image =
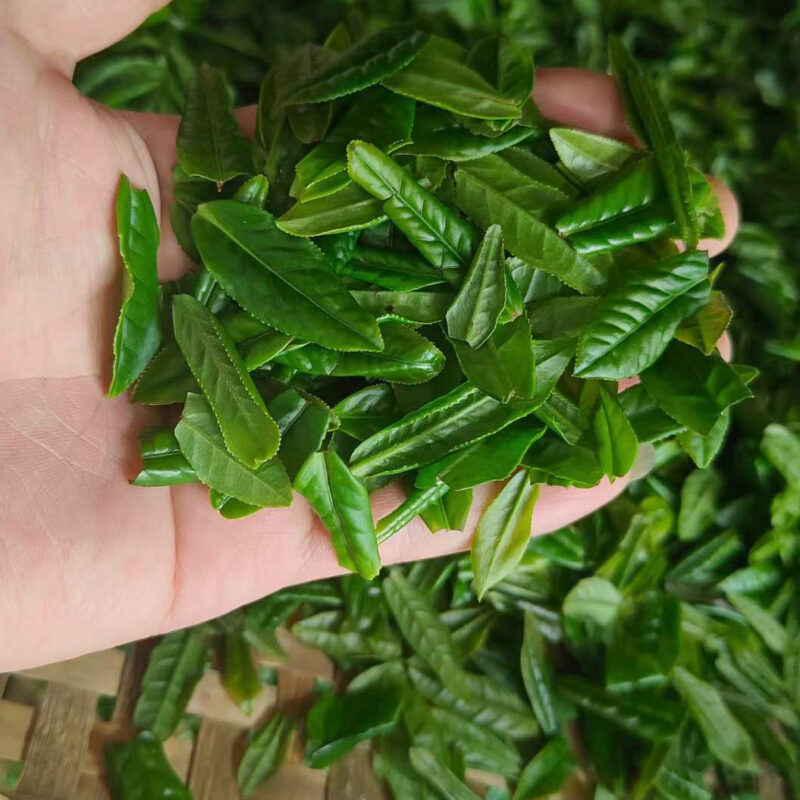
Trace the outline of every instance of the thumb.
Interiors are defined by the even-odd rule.
[[[9,0],[3,5],[4,19],[1,25],[21,36],[44,58],[67,72],[71,71],[77,61],[101,50],[118,41],[137,27],[152,13],[165,6],[169,0],[83,0],[79,2],[65,2],[61,0]]]

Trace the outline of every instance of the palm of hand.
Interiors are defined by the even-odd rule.
[[[21,36],[0,30],[0,118],[4,126],[2,164],[4,204],[0,210],[0,427],[0,641],[5,643],[0,669],[53,660],[200,621],[286,585],[337,573],[338,569],[325,536],[303,501],[237,522],[220,520],[197,485],[145,491],[126,483],[138,468],[135,433],[158,417],[122,398],[107,400],[111,340],[119,299],[119,274],[112,206],[120,172],[149,191],[158,208],[159,174],[166,187],[174,154],[175,119],[113,113],[79,96],[64,73]],[[540,105],[551,103],[554,117],[612,134],[625,133],[613,86],[604,76],[554,74],[540,78]],[[599,507],[624,488],[625,480],[581,492],[554,489],[543,493],[537,512],[537,532],[552,530]],[[464,533],[431,536],[416,524],[382,548],[385,563],[444,554],[466,547],[475,518]],[[98,49],[136,24],[159,0],[127,4],[86,49]],[[160,258],[163,278],[173,277],[181,267],[179,251],[166,225]],[[399,502],[399,489],[391,488],[375,497],[377,517]],[[84,3],[82,11],[62,10],[76,29],[95,3]],[[573,88],[573,105],[560,108],[558,98]],[[18,30],[26,31],[26,11],[18,10]]]

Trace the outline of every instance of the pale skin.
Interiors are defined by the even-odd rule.
[[[188,266],[168,226],[169,171],[175,160],[176,118],[113,112],[83,98],[69,83],[76,61],[121,39],[165,0],[0,0],[0,286],[0,671],[30,667],[197,623],[289,585],[340,573],[326,536],[305,502],[296,496],[292,507],[264,511],[242,521],[226,521],[210,508],[205,490],[197,485],[148,490],[127,484],[139,469],[135,433],[158,420],[158,412],[104,397],[110,375],[111,337],[119,304],[120,278],[113,219],[113,201],[120,172],[149,192],[163,221],[159,267],[162,280],[173,278]],[[613,81],[604,75],[575,70],[539,70],[534,96],[545,117],[612,136],[630,138]],[[622,491],[633,475],[589,490],[543,489],[535,514],[533,534],[550,532],[599,508]],[[384,564],[427,558],[466,549],[481,507],[495,489],[480,491],[467,531],[432,535],[420,523],[412,525],[381,548]],[[716,184],[728,228],[726,240],[704,243],[714,255],[731,240],[738,222],[737,203],[726,186]],[[391,487],[373,497],[376,519],[400,502],[400,489]],[[252,110],[241,113],[243,128],[252,127]]]

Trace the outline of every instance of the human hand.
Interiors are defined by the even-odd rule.
[[[130,405],[126,398],[107,399],[112,332],[119,303],[119,270],[113,219],[114,197],[120,172],[148,191],[167,221],[177,118],[114,112],[82,97],[69,82],[76,61],[124,36],[165,0],[83,0],[82,4],[41,0],[4,0],[0,36],[0,117],[3,203],[0,207],[0,553],[0,669],[8,670],[56,660],[199,622],[288,585],[340,573],[327,535],[301,497],[290,508],[268,510],[239,521],[225,521],[210,507],[204,489],[196,485],[144,490],[127,484],[139,467],[134,434],[157,419],[156,410]],[[543,114],[564,124],[630,139],[613,81],[606,76],[577,70],[539,70],[534,96]],[[543,488],[534,517],[534,534],[554,530],[594,511],[621,492],[634,475],[588,490]],[[384,563],[428,558],[465,549],[492,487],[481,487],[466,531],[432,535],[417,522],[381,547]],[[166,221],[159,261],[162,280],[175,278],[187,265]],[[733,236],[738,220],[735,201],[727,188],[717,185],[728,228],[726,241],[713,243],[711,253],[719,252]],[[375,517],[383,516],[402,500],[396,485],[374,495]],[[241,112],[243,127],[252,129],[253,109]]]

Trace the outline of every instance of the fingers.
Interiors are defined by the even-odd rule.
[[[267,510],[237,521],[224,520],[210,507],[206,490],[199,485],[175,486],[172,491],[175,526],[175,560],[172,601],[160,627],[164,631],[198,623],[285,587],[345,573],[336,561],[329,535],[304,499],[296,495],[291,507]],[[652,448],[644,446],[632,471],[612,484],[605,480],[593,489],[571,489],[543,486],[534,514],[532,533],[538,535],[557,530],[601,508],[621,493],[631,483],[649,472],[653,462]],[[465,531],[443,531],[432,535],[419,517],[380,548],[383,565],[432,558],[468,550],[482,512],[497,492],[499,484],[477,487]],[[398,483],[372,495],[373,515],[377,521],[400,504],[405,497]]]
[[[66,0],[8,0],[3,4],[4,18],[2,24],[24,38],[47,60],[69,73],[76,62],[113,44],[135,29],[152,13],[167,5],[167,0]]]
[[[626,121],[623,107],[615,80],[608,74],[573,68],[545,68],[537,70],[533,98],[545,118],[566,126],[574,127],[634,144],[636,140]],[[733,192],[723,182],[711,177],[710,182],[717,195],[725,223],[726,232],[722,240],[710,239],[701,240],[698,247],[708,251],[710,256],[716,256],[726,249],[736,234],[740,219],[739,207]]]

